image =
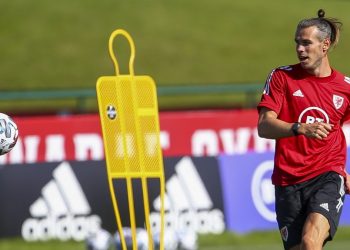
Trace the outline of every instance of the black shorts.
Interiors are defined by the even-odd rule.
[[[275,186],[277,220],[285,249],[289,249],[294,246],[300,244],[302,235],[303,227],[308,214],[315,212],[322,214],[328,219],[330,226],[330,237],[326,240],[331,240],[334,236],[338,226],[345,196],[344,183],[344,178],[337,173],[333,172],[327,172],[323,174],[305,182],[294,185],[286,186]]]

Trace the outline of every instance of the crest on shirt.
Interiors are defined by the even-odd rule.
[[[343,105],[344,99],[343,97],[337,95],[333,95],[333,103],[336,109],[342,108],[340,107]]]
[[[286,242],[288,239],[288,230],[287,226],[284,226],[284,227],[280,229],[281,236],[284,241]]]

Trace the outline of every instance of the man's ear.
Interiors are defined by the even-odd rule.
[[[322,46],[323,52],[325,52],[329,50],[331,44],[330,39],[326,38],[325,40],[324,38],[323,44],[323,48]]]

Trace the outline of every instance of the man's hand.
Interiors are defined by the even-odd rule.
[[[350,194],[350,176],[347,172],[346,174],[345,183],[345,190],[346,194]]]
[[[317,123],[307,124],[302,124],[302,126],[301,130],[305,130],[301,132],[306,136],[306,137],[316,139],[322,139],[326,138],[332,129],[334,125],[321,122],[315,122]]]

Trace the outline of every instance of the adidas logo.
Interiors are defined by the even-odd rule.
[[[320,204],[320,206],[321,207],[328,211],[329,213],[329,210],[328,203],[324,203]]]
[[[93,232],[101,228],[101,219],[96,215],[89,216],[91,209],[84,193],[71,167],[67,162],[62,162],[53,172],[53,179],[48,182],[41,190],[41,196],[29,207],[30,215],[35,218],[29,218],[25,220],[22,226],[22,236],[25,240],[29,241],[58,239],[61,240],[75,240],[80,241],[85,239],[89,233]]]
[[[213,203],[207,190],[197,170],[190,157],[184,157],[179,161],[175,167],[175,174],[168,179],[166,183],[166,192],[164,200],[165,216],[165,229],[170,228],[179,231],[184,231],[187,229],[193,229],[198,233],[222,233],[225,229],[224,215],[222,211],[218,209],[213,209]],[[150,220],[153,232],[158,232],[160,229],[160,217],[159,212],[152,212],[150,215]],[[156,211],[160,211],[160,198],[159,196],[153,201],[153,206]]]
[[[299,89],[293,93],[293,96],[301,97],[305,97],[304,96],[300,89]]]

